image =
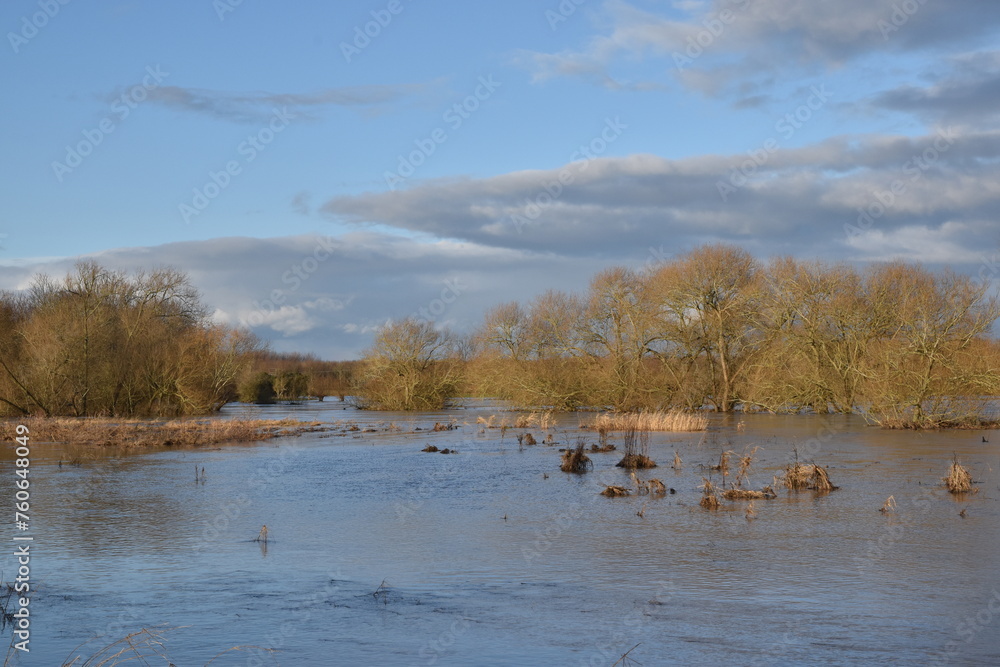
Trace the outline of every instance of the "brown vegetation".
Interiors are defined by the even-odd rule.
[[[601,413],[594,421],[591,426],[599,431],[626,431],[630,430],[641,431],[701,431],[707,428],[708,418],[702,415],[677,410],[668,412],[662,411],[651,412],[647,411],[626,413]]]
[[[814,464],[804,464],[797,462],[793,465],[787,466],[782,480],[786,487],[792,490],[808,489],[823,492],[827,492],[840,488],[831,484],[828,474],[824,468]]]
[[[575,449],[566,449],[562,455],[560,468],[563,472],[580,474],[584,473],[594,465],[584,452],[585,445],[582,443],[578,443]]]
[[[27,426],[33,440],[37,442],[58,442],[115,447],[186,446],[197,446],[229,442],[259,441],[276,437],[298,435],[302,433],[336,428],[332,425],[324,425],[319,422],[304,422],[288,419],[277,420],[243,419],[224,420],[220,419],[202,420],[193,419],[164,421],[130,420],[99,418],[51,418],[33,417],[15,422],[10,420],[0,421],[0,438],[10,440],[14,438],[16,425],[20,423]]]
[[[356,381],[354,401],[358,408],[385,410],[431,410],[447,407],[457,394],[462,371],[456,357],[457,340],[448,332],[439,331],[429,322],[409,318],[390,323],[379,329],[372,347],[366,353]]]
[[[890,495],[883,504],[879,511],[884,514],[895,512],[897,508],[897,505],[894,496]]]
[[[712,482],[708,478],[703,478],[702,490],[703,494],[699,504],[706,509],[716,510],[721,506],[718,490]]]
[[[614,485],[609,485],[599,494],[608,497],[622,497],[631,495],[631,491],[623,487]]]
[[[170,416],[212,412],[236,397],[236,385],[252,354],[262,347],[251,334],[211,324],[207,309],[185,275],[169,269],[129,274],[86,262],[80,264],[60,282],[40,275],[25,292],[0,294],[0,415],[91,416]]]
[[[520,406],[554,406],[557,410],[608,405],[621,412],[678,408],[698,410],[707,405],[719,411],[750,410],[859,413],[885,427],[931,428],[949,426],[981,426],[994,423],[984,401],[957,397],[1000,395],[1000,345],[988,337],[1000,306],[986,294],[986,285],[949,272],[932,273],[918,265],[898,263],[875,265],[866,269],[781,258],[763,264],[733,245],[703,246],[645,273],[616,267],[599,273],[582,296],[550,291],[529,304],[508,303],[491,310],[474,338],[466,381],[474,393],[507,399]]]
[[[943,480],[949,492],[956,494],[968,493],[973,491],[973,481],[970,472],[961,465],[956,455],[950,466],[948,474]]]
[[[630,469],[643,469],[656,467],[657,463],[648,457],[649,443],[649,431],[636,431],[633,427],[625,430],[623,437],[624,456],[615,466]]]

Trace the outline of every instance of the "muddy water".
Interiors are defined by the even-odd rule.
[[[559,447],[594,434],[577,429],[581,416],[564,416],[553,431],[557,445],[519,448],[513,431],[481,430],[474,419],[493,410],[472,408],[434,415],[355,413],[329,403],[266,409],[262,415],[356,421],[364,430],[218,448],[93,457],[68,465],[80,452],[36,444],[34,449],[32,650],[19,664],[47,666],[90,653],[142,627],[164,629],[164,650],[177,665],[203,665],[229,647],[250,645],[274,649],[224,653],[212,665],[523,665],[527,664],[612,665],[625,651],[644,665],[943,664],[1000,664],[1000,432],[887,433],[846,417],[761,416],[714,419],[709,434],[653,434],[650,450],[660,467],[639,476],[661,478],[675,495],[610,499],[596,495],[607,484],[630,484],[615,464],[621,453],[593,454],[595,471],[582,477],[559,472]],[[698,507],[700,479],[725,448],[739,452],[754,444],[761,448],[749,481],[759,489],[798,450],[800,459],[825,465],[839,490],[826,495],[780,492],[777,499],[755,501],[756,519],[746,520],[746,502],[727,503],[716,513]],[[937,486],[954,451],[972,471],[980,493],[959,499]],[[0,498],[12,497],[10,453],[4,452]],[[454,431],[429,432],[434,422],[454,419],[461,425]],[[459,449],[454,455],[422,453],[426,444]],[[885,516],[877,510],[891,494],[899,510]],[[270,528],[267,547],[252,541],[264,523]],[[670,470],[675,449],[685,461],[681,471]],[[2,564],[6,580],[16,567],[9,555]],[[205,470],[204,482],[195,482],[194,469]]]

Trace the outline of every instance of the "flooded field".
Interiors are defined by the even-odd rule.
[[[638,472],[639,479],[660,478],[674,493],[610,498],[597,495],[609,483],[635,488],[627,472],[614,466],[622,456],[620,433],[611,436],[619,451],[589,454],[595,468],[584,476],[559,472],[560,449],[598,436],[578,427],[589,415],[562,415],[551,429],[484,429],[476,419],[499,411],[485,407],[418,415],[357,412],[331,402],[263,408],[259,416],[356,423],[360,430],[310,434],[260,443],[118,455],[33,443],[32,651],[12,664],[56,666],[77,655],[86,656],[140,628],[161,628],[165,652],[176,665],[204,665],[231,646],[259,646],[221,655],[211,665],[612,665],[626,652],[643,665],[1000,664],[1000,432],[892,432],[869,428],[858,417],[713,416],[707,433],[652,433],[649,454],[660,466]],[[748,480],[754,489],[769,483],[793,457],[824,466],[839,490],[826,494],[777,488],[778,498],[754,501],[755,518],[747,518],[747,501],[724,502],[718,511],[702,509],[700,484],[722,452],[756,445],[760,449]],[[957,497],[940,485],[954,454],[971,470],[979,493]],[[6,447],[0,496],[13,497],[12,454]],[[521,448],[515,436],[531,431],[540,444]],[[7,554],[1,567],[8,582],[17,562]],[[426,445],[458,450],[453,454],[421,452]],[[229,405],[218,418],[238,416],[243,408]],[[455,430],[432,431],[435,422],[456,424]],[[890,495],[898,509],[878,512]],[[680,470],[671,469],[675,450],[684,462]],[[268,542],[253,541],[266,523]],[[550,431],[555,445],[541,444]]]

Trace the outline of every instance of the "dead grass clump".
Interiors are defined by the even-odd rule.
[[[537,444],[537,442],[533,435],[529,432],[524,434],[523,444],[527,446],[533,446]]]
[[[829,476],[825,469],[815,464],[804,464],[797,461],[797,451],[795,464],[786,467],[784,475],[780,481],[789,489],[794,490],[808,489],[821,492],[827,492],[839,488],[831,483]]]
[[[730,456],[735,452],[729,451],[723,451],[720,455],[720,459],[717,465],[709,466],[712,471],[722,472],[723,478],[728,477],[730,468],[729,467]]]
[[[477,424],[483,425],[487,428],[495,428],[496,417],[495,413],[486,418],[481,415],[477,417]]]
[[[879,510],[881,513],[886,514],[896,511],[897,507],[894,496],[890,495],[883,504],[883,505]]]
[[[539,425],[540,419],[539,414],[531,413],[526,415],[522,414],[517,417],[514,422],[514,427],[521,429]]]
[[[648,480],[647,485],[651,494],[656,495],[666,495],[667,489],[663,482],[658,479],[655,478]]]
[[[620,486],[613,485],[609,485],[599,494],[608,497],[621,497],[628,496],[632,493],[630,490]]]
[[[575,449],[566,449],[562,456],[560,468],[563,472],[581,474],[587,472],[588,469],[594,467],[591,461],[584,452],[585,445],[582,443],[578,443]]]
[[[432,430],[436,432],[453,430],[457,428],[456,424],[453,422],[447,424],[435,422],[434,426]]]
[[[627,428],[623,434],[623,441],[624,457],[616,466],[631,469],[642,469],[656,467],[656,463],[648,457],[649,443],[649,431],[638,431],[634,428]]]
[[[640,454],[627,454],[615,466],[628,469],[644,469],[657,467],[657,463],[648,457],[648,456]]]
[[[603,429],[609,431],[634,429],[641,431],[701,431],[706,429],[708,424],[708,418],[701,415],[675,410],[671,411],[648,411],[625,413],[604,413],[599,415],[590,426],[599,430]]]
[[[434,445],[428,445],[420,451],[424,452],[433,453],[434,453],[439,451],[438,447]]]
[[[590,451],[594,453],[607,453],[616,450],[616,446],[612,444],[606,443],[600,446],[597,444],[591,444]]]
[[[769,485],[760,491],[735,487],[727,489],[722,493],[722,497],[727,500],[745,500],[768,499],[772,499],[777,496]]]
[[[630,474],[630,478],[636,486],[636,490],[639,495],[644,495],[649,493],[649,488],[647,483],[642,481],[638,479],[633,470]]]
[[[704,482],[702,486],[703,496],[699,503],[704,508],[712,510],[717,510],[721,505],[717,488],[715,486],[709,479],[703,478]]]
[[[825,469],[815,464],[813,466],[812,483],[810,487],[813,490],[821,492],[826,492],[834,490],[838,488],[830,482],[829,476]]]
[[[959,494],[973,492],[973,481],[970,473],[965,467],[961,465],[956,455],[952,462],[947,476],[943,480],[950,493]]]

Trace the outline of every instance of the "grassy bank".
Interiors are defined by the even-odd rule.
[[[305,422],[288,419],[276,420],[253,419],[217,420],[143,420],[100,418],[54,418],[32,417],[19,420],[5,420],[0,423],[0,438],[11,443],[17,435],[15,429],[19,423],[28,427],[32,442],[53,442],[127,448],[162,446],[198,446],[237,441],[257,441],[315,431],[331,430],[339,427],[319,422]]]

